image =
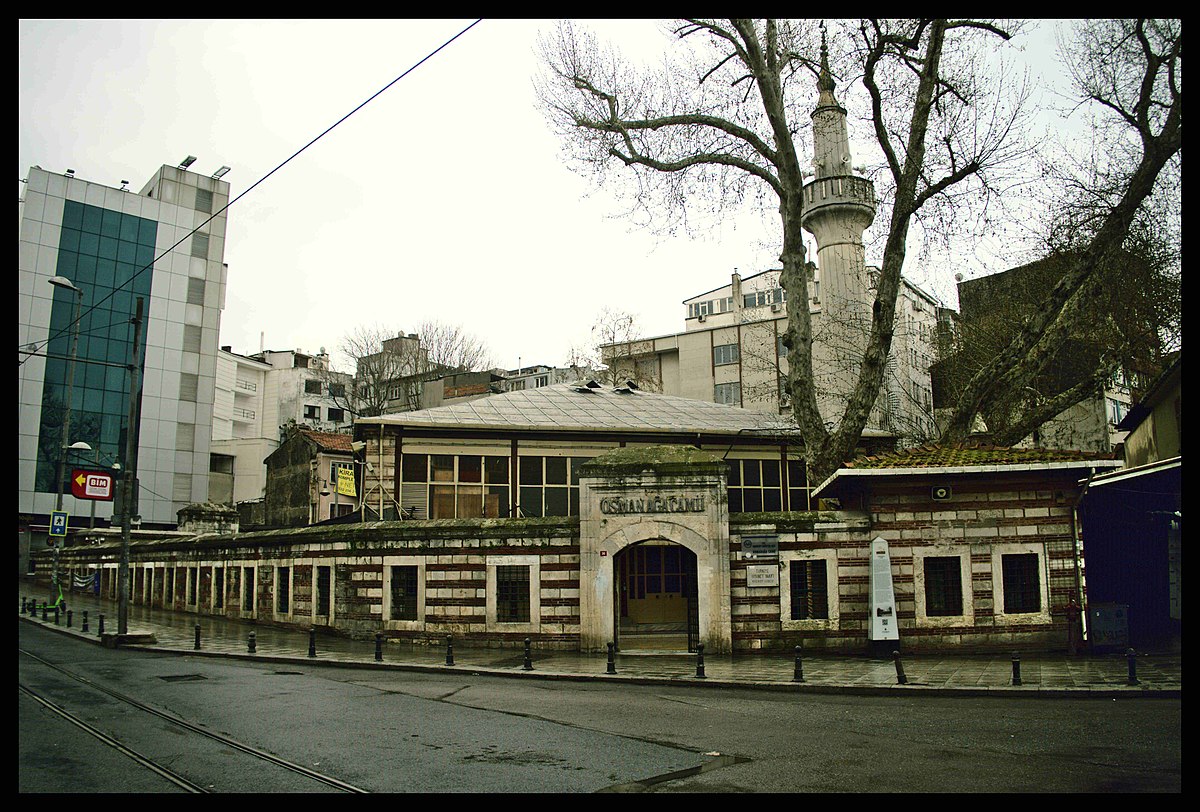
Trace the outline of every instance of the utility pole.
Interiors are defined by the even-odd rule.
[[[136,424],[139,414],[137,396],[139,384],[139,352],[140,330],[143,314],[143,297],[137,297],[134,317],[131,321],[133,328],[132,354],[129,365],[129,400],[123,490],[122,538],[120,554],[118,586],[119,590],[118,635],[128,634],[129,596],[129,574],[130,540],[134,507],[133,503],[137,472],[137,459]]]

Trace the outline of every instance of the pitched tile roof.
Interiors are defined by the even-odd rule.
[[[301,428],[298,432],[313,442],[323,451],[328,451],[352,453],[351,443],[353,438],[347,434],[321,432]]]
[[[358,419],[358,424],[511,430],[608,431],[618,430],[671,433],[783,433],[796,431],[794,424],[780,416],[731,406],[619,387],[589,387],[572,384],[558,384],[496,395],[467,402],[417,411]]]
[[[1112,454],[1100,454],[1074,450],[971,445],[942,446],[926,444],[921,446],[886,455],[860,457],[846,463],[845,468],[866,469],[956,467],[986,465],[1022,465],[1034,463],[1063,462],[1091,460],[1113,460]]]

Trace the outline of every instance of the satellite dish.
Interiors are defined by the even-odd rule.
[[[956,282],[962,282],[964,278],[962,273],[956,273],[954,276]]]
[[[845,155],[841,156],[841,162],[844,164],[849,164],[851,159],[849,155]]]

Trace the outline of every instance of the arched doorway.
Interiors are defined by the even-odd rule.
[[[700,638],[697,556],[685,546],[666,540],[659,539],[645,541],[625,547],[615,558],[614,620],[618,648],[624,651],[650,650],[659,651],[694,651]]]

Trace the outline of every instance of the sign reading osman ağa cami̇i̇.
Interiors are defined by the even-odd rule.
[[[692,496],[675,496],[648,495],[640,498],[614,497],[600,498],[599,507],[601,513],[612,515],[670,513],[702,513],[705,509],[705,499],[704,495]]]

